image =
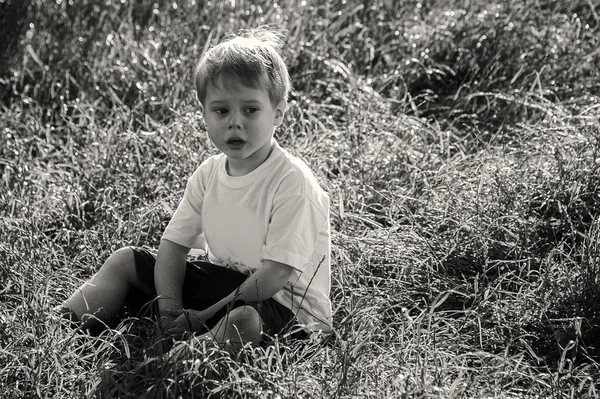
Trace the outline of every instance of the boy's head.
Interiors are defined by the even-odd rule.
[[[281,35],[263,28],[253,29],[229,37],[203,54],[196,68],[195,75],[195,82],[199,101],[204,107],[209,83],[216,87],[220,82],[236,80],[245,86],[256,88],[264,88],[267,92],[273,106],[287,100],[290,84],[287,68],[280,54],[282,44]]]

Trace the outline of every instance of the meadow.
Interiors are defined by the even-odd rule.
[[[0,398],[150,397],[165,398],[592,398],[600,395],[600,8],[593,0],[334,0],[326,2],[311,0],[154,0],[0,0],[0,211]],[[280,343],[266,349],[248,348],[236,359],[208,343],[194,348],[194,357],[176,364],[161,356],[169,348],[152,320],[129,318],[96,337],[85,336],[59,320],[52,310],[97,269],[112,251],[127,244],[155,246],[182,194],[188,175],[215,150],[208,139],[192,83],[193,66],[204,49],[232,31],[267,24],[287,30],[284,52],[294,87],[284,124],[275,135],[281,144],[309,164],[331,198],[334,331],[303,343]]]

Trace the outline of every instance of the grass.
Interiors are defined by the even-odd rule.
[[[51,397],[207,397],[374,398],[393,397],[486,398],[597,397],[600,378],[600,193],[600,10],[592,1],[516,0],[494,3],[464,0],[438,1],[259,1],[79,1],[4,0],[0,2],[1,59],[0,80],[0,396],[10,398]],[[168,348],[152,321],[128,319],[98,337],[81,336],[57,320],[51,312],[117,248],[128,244],[156,246],[190,174],[200,161],[215,151],[208,140],[194,96],[191,73],[202,50],[232,30],[269,23],[289,31],[285,52],[294,86],[288,114],[277,138],[285,147],[307,161],[331,196],[332,211],[334,332],[304,344],[284,343],[269,349],[248,349],[236,360],[209,345],[194,347],[191,360],[175,364],[161,357]]]

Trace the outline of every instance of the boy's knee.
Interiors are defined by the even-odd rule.
[[[230,331],[228,335],[232,338],[239,336],[244,342],[249,342],[258,343],[262,328],[262,322],[259,313],[252,306],[241,306],[230,311],[227,317],[227,323]]]
[[[115,273],[129,277],[135,266],[135,259],[133,250],[129,247],[122,247],[115,251],[106,261],[103,266],[105,268],[109,268]]]
[[[134,260],[134,253],[132,248],[130,247],[122,247],[118,249],[111,255],[111,258],[117,259],[122,262],[133,262]]]

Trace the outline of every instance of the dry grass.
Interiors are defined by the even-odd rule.
[[[600,276],[600,101],[600,9],[590,1],[514,0],[494,4],[482,1],[388,1],[277,2],[131,1],[24,1],[0,1],[0,37],[6,33],[0,70],[0,396],[10,398],[51,397],[377,398],[390,397],[489,398],[596,397],[600,388]],[[194,63],[204,48],[232,30],[268,23],[289,31],[285,53],[295,87],[284,126],[277,135],[282,144],[310,163],[332,200],[334,332],[304,344],[283,343],[269,349],[248,349],[236,360],[207,343],[193,348],[193,359],[175,364],[161,357],[168,348],[152,321],[128,319],[98,337],[82,336],[57,320],[51,312],[118,247],[131,244],[156,245],[189,175],[200,161],[214,152],[206,136],[190,80]]]

